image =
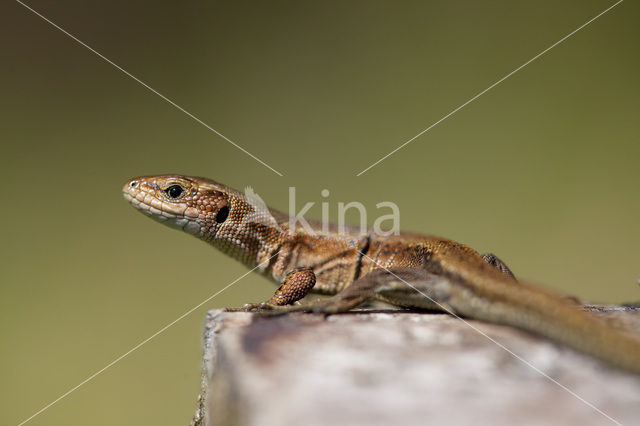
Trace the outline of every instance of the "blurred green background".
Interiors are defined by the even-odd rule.
[[[375,203],[388,200],[400,205],[402,228],[448,237],[502,257],[517,275],[594,301],[617,302],[640,300],[639,158],[640,154],[639,5],[625,2],[365,174],[354,175],[612,4],[608,1],[480,2],[209,2],[53,1],[31,0],[28,4],[285,175],[277,176],[20,5],[7,1],[1,14],[2,168],[0,327],[0,424],[17,424],[245,272],[244,268],[189,236],[159,225],[133,210],[121,197],[121,184],[131,176],[171,172],[207,176],[241,189],[249,185],[275,208],[287,209],[287,187],[296,185],[299,205],[316,200],[312,216],[320,217],[320,190],[329,189],[333,215],[338,201],[361,201],[375,218]],[[34,419],[32,425],[187,424],[195,408],[201,354],[200,335],[206,309],[261,301],[276,288],[262,277],[250,275]]]

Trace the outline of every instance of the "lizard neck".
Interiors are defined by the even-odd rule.
[[[282,213],[257,203],[243,194],[228,192],[230,207],[229,217],[223,224],[212,224],[204,226],[200,238],[207,242],[222,252],[244,264],[248,267],[253,268],[264,262],[259,271],[266,272],[270,265],[272,260],[282,244],[290,238],[286,223],[287,216]]]

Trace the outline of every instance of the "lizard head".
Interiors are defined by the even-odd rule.
[[[235,191],[225,186],[205,178],[183,176],[179,175],[160,175],[152,176],[137,177],[127,181],[122,188],[124,197],[138,210],[156,220],[194,235],[201,237],[215,235],[217,230],[229,219],[233,195]]]
[[[270,210],[256,195],[248,196],[222,184],[205,178],[176,175],[160,175],[133,178],[126,182],[122,189],[124,197],[138,210],[156,220],[172,227],[180,229],[210,243],[224,252],[250,266],[255,266],[264,250],[276,245],[283,238],[284,232],[272,214],[283,216],[279,212]]]

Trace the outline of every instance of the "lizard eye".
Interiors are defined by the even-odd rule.
[[[175,199],[179,197],[183,194],[184,190],[183,189],[180,185],[173,185],[168,188],[165,191],[169,197]]]

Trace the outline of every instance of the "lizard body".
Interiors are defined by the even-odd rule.
[[[604,360],[621,368],[640,373],[640,338],[610,325],[581,309],[569,299],[515,279],[510,270],[495,255],[483,255],[464,245],[434,236],[404,233],[383,237],[372,233],[362,234],[351,228],[339,233],[334,226],[324,230],[320,223],[310,223],[311,229],[290,226],[288,215],[273,209],[244,194],[209,179],[176,175],[136,177],[123,186],[123,195],[136,208],[155,219],[194,235],[282,285],[267,303],[249,305],[249,309],[273,309],[287,312],[298,310],[331,313],[347,311],[369,300],[381,300],[401,307],[442,310],[457,315],[512,326],[547,337]],[[305,296],[310,291],[334,296],[311,304],[289,305]]]

